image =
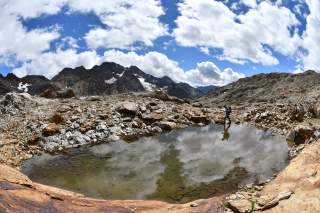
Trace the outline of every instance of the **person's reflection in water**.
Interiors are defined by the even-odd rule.
[[[230,136],[229,129],[231,126],[231,122],[230,122],[226,125],[225,123],[224,128],[224,129],[222,141],[229,140]]]

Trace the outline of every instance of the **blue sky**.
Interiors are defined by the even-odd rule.
[[[315,59],[320,53],[320,48],[317,44],[320,40],[320,4],[318,0],[274,0],[270,1],[242,0],[145,0],[111,0],[107,1],[71,0],[32,0],[28,1],[18,0],[14,2],[7,0],[0,0],[0,6],[4,12],[0,17],[3,26],[0,30],[0,40],[3,45],[0,49],[0,71],[3,75],[12,72],[19,76],[33,74],[44,75],[50,79],[65,67],[74,67],[82,65],[89,68],[104,61],[114,61],[125,66],[136,65],[146,72],[159,77],[167,75],[177,81],[184,81],[196,86],[213,84],[218,85],[224,85],[245,76],[249,76],[260,73],[275,72],[300,72],[307,69],[320,70],[320,62]]]

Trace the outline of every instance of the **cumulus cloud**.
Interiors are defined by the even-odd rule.
[[[138,67],[147,73],[153,75],[157,77],[169,76],[176,81],[182,81],[184,73],[183,69],[179,68],[178,63],[170,59],[165,55],[161,53],[157,52],[149,52],[143,55],[139,55],[134,52],[123,53],[125,52],[115,50],[111,50],[104,53],[104,60],[108,61],[112,61],[127,67],[130,66],[136,66]]]
[[[310,69],[315,69],[320,72],[320,59],[319,61],[320,50],[320,1],[316,0],[306,0],[306,4],[307,3],[309,7],[310,13],[307,18],[307,22],[306,31],[304,32],[303,39],[303,46],[306,50],[307,51],[302,57],[303,66],[305,70]]]
[[[289,9],[275,5],[270,2],[264,1],[244,14],[238,15],[232,12],[226,5],[219,1],[205,0],[191,1],[193,0],[185,0],[177,5],[181,14],[176,21],[177,27],[174,31],[174,35],[176,40],[180,45],[190,47],[199,47],[216,48],[221,49],[223,53],[219,58],[235,62],[242,63],[248,60],[255,63],[260,63],[264,65],[275,65],[279,63],[278,59],[272,55],[272,50],[287,56],[293,56],[296,52],[300,44],[301,40],[298,34],[289,32],[291,29],[299,25],[299,23],[295,16]],[[253,6],[253,1],[245,1],[247,5],[251,2]]]
[[[22,18],[26,19],[36,17],[44,13],[54,13],[58,10],[54,5],[46,1],[47,5],[44,2],[38,1],[29,2],[21,0],[15,1],[1,0],[0,4],[2,8],[0,15],[0,55],[0,63],[8,65],[14,65],[15,61],[25,61],[34,59],[50,48],[50,43],[60,37],[58,30],[54,28],[36,29],[28,31],[22,24],[20,19]]]
[[[52,15],[57,13],[62,10],[61,9],[64,4],[65,4],[65,0],[32,0],[28,1],[22,0],[15,0],[14,2],[10,0],[0,0],[0,4],[2,9],[3,7],[2,13],[8,14],[17,15],[25,19],[34,18],[38,17],[42,15]]]
[[[160,0],[116,0],[110,1],[100,0],[92,2],[91,0],[67,0],[72,10],[83,12],[94,12],[105,26],[103,27],[97,27],[91,30],[86,34],[85,39],[89,47],[94,49],[103,47],[104,48],[112,48],[127,49],[138,42],[148,46],[152,46],[154,40],[160,36],[167,34],[167,27],[159,21],[159,17],[165,13],[161,5]]]
[[[8,65],[13,65],[17,62],[23,62],[35,59],[45,52],[49,50],[52,42],[60,37],[58,30],[52,26],[48,26],[48,28],[28,30],[22,25],[22,20],[26,20],[39,17],[42,15],[51,15],[59,13],[63,7],[68,5],[71,13],[77,12],[86,13],[92,12],[96,14],[104,25],[104,27],[94,28],[89,31],[84,38],[89,46],[94,49],[102,47],[109,48],[128,48],[137,43],[140,43],[148,46],[152,46],[155,39],[167,33],[167,29],[165,25],[159,22],[159,17],[164,14],[160,0],[138,0],[134,1],[130,0],[116,0],[112,1],[98,0],[94,2],[87,0],[44,0],[40,1],[36,0],[27,1],[23,0],[12,1],[6,0],[0,0],[0,5],[2,9],[0,16],[0,41],[2,45],[0,47],[0,63]],[[75,48],[77,44],[70,36],[61,41],[67,43],[71,48]]]
[[[241,0],[242,3],[248,6],[253,8],[257,6],[257,1],[255,0]]]
[[[134,52],[125,53],[120,51],[112,50],[110,51],[106,51],[104,55],[104,60],[113,61],[120,64],[124,66],[130,66],[134,65],[137,66],[144,71],[149,74],[159,77],[167,76],[178,82],[186,82],[194,86],[215,85],[222,86],[232,82],[236,81],[240,78],[246,77],[243,74],[235,72],[230,67],[222,71],[215,64],[211,62],[205,62],[199,63],[195,69],[189,70],[184,70],[180,68],[177,62],[170,59],[165,55],[161,53],[157,52],[150,52],[143,55],[139,55]]]
[[[231,83],[245,77],[245,75],[241,73],[236,72],[229,68],[222,70],[213,63],[206,61],[208,62],[204,62],[198,63],[196,69],[190,70],[185,73],[186,79],[188,79],[189,83],[197,86],[210,85],[223,86],[227,84]]]
[[[74,68],[79,66],[83,66],[87,68],[90,68],[97,64],[101,63],[101,59],[99,55],[94,51],[87,51],[79,53],[74,49],[62,50],[58,49],[56,52],[50,52],[44,53],[36,59],[29,62],[24,63],[21,67],[14,69],[12,72],[18,76],[21,77],[28,75],[43,75],[50,79],[60,72],[64,68],[69,67]]]

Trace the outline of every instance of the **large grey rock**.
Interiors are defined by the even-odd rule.
[[[303,106],[301,105],[296,105],[291,112],[291,120],[301,122],[303,121],[306,114],[306,112]]]
[[[175,102],[181,104],[186,102],[185,100],[175,97],[168,95],[165,91],[161,90],[156,90],[158,91],[154,91],[151,95],[151,97],[156,98],[163,101],[170,101]]]
[[[309,106],[308,110],[311,115],[311,117],[315,118],[319,118],[320,116],[320,104],[318,103],[313,103]]]
[[[292,191],[285,191],[280,193],[279,193],[277,197],[278,200],[280,201],[285,199],[289,199],[293,193]]]
[[[252,203],[249,201],[245,199],[241,199],[239,200],[231,200],[227,202],[227,207],[233,211],[233,212],[238,213],[245,213],[249,212],[252,208]]]
[[[137,107],[136,103],[132,102],[124,102],[120,104],[117,109],[120,113],[125,114],[135,115],[138,111],[138,105]]]
[[[114,126],[116,127],[110,127],[109,130],[111,134],[119,135],[123,133],[122,128],[118,126]]]
[[[58,150],[59,148],[59,144],[54,142],[48,142],[44,144],[44,149],[49,152],[53,152]]]
[[[20,113],[25,106],[29,106],[31,104],[36,103],[38,102],[34,101],[30,95],[26,93],[9,93],[4,96],[4,97],[0,102],[0,113],[2,114],[6,114],[15,115]]]

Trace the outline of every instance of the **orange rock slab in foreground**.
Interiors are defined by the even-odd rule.
[[[0,212],[2,213],[47,212],[79,213],[104,212],[126,213],[139,212],[166,213],[164,212],[189,213],[207,212],[213,213],[224,212],[221,208],[222,201],[221,197],[195,201],[187,204],[173,204],[157,201],[112,201],[92,199],[84,197],[83,195],[39,184],[33,182],[27,177],[18,171],[9,167],[4,165],[0,165]]]
[[[269,213],[291,212],[294,213],[320,213],[320,140],[308,146],[295,158],[291,161],[289,165],[285,170],[280,173],[276,179],[266,186],[262,193],[264,195],[272,196],[276,196],[280,193],[285,191],[289,191],[293,192],[289,199],[281,200],[278,205],[264,212]]]

